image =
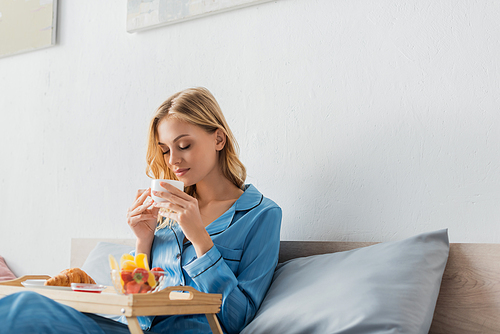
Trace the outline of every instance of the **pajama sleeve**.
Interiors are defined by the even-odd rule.
[[[222,294],[221,312],[217,315],[221,324],[227,333],[239,333],[254,317],[270,285],[278,260],[280,240],[280,231],[282,212],[278,206],[272,206],[264,209],[253,217],[253,224],[249,230],[245,231],[247,235],[244,240],[236,276],[226,262],[216,245],[206,253],[183,267],[186,272],[197,285],[199,290],[208,293],[218,293]]]

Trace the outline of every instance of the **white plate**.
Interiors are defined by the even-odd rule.
[[[43,284],[47,281],[45,280],[41,279],[35,279],[33,280],[27,280],[23,282],[21,282],[22,285],[28,288],[45,288],[50,289],[67,290],[71,291],[72,290],[71,287],[61,286],[47,286]]]
[[[47,281],[44,279],[30,279],[28,280],[23,281],[25,282],[21,282],[22,285],[26,287],[40,286],[44,286],[44,283]]]

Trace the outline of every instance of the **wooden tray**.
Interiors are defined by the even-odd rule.
[[[29,289],[56,301],[74,308],[82,312],[118,315],[123,315],[127,317],[129,328],[132,334],[143,333],[137,320],[137,316],[196,314],[205,314],[207,318],[213,333],[223,333],[216,315],[220,310],[222,295],[202,293],[189,286],[182,286],[168,287],[159,292],[127,295],[117,294],[113,287],[109,287],[100,294],[96,293],[79,292],[37,287],[25,287],[20,283],[30,279],[47,279],[51,276],[41,275],[27,275],[13,280],[0,282],[0,298],[7,295]]]

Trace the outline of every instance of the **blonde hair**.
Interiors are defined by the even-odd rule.
[[[197,88],[190,88],[179,92],[172,95],[159,107],[150,123],[147,153],[146,159],[147,163],[146,173],[149,177],[157,179],[168,179],[177,180],[176,176],[173,172],[167,165],[164,159],[163,153],[159,146],[158,125],[162,119],[173,117],[200,127],[209,133],[213,133],[219,128],[226,136],[226,142],[224,147],[219,153],[219,164],[223,175],[237,187],[242,189],[246,178],[246,169],[238,157],[238,145],[226,121],[219,105],[212,94],[205,88],[199,87]],[[185,187],[185,192],[193,196],[196,194],[196,185]]]

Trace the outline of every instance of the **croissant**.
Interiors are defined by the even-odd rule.
[[[61,272],[57,275],[47,280],[43,285],[56,286],[71,286],[71,283],[81,283],[96,284],[96,282],[85,272],[79,268],[69,268],[71,269],[66,269]]]

